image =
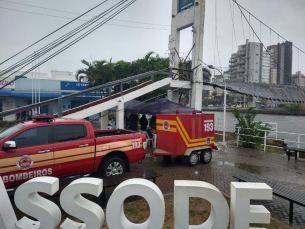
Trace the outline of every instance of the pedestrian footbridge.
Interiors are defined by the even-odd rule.
[[[0,113],[0,117],[4,117],[10,115],[34,109],[38,107],[49,105],[49,113],[59,118],[59,117],[79,119],[83,119],[90,116],[101,113],[101,128],[107,128],[108,124],[108,110],[114,107],[117,107],[116,117],[117,123],[117,128],[123,128],[124,126],[123,119],[124,121],[124,103],[158,89],[167,89],[176,91],[191,90],[191,81],[173,81],[173,72],[182,69],[173,69],[171,68],[158,71],[153,71],[129,77],[124,79],[111,82],[91,88],[75,93],[49,100],[6,111]],[[106,91],[108,92],[106,96],[101,96],[101,98],[95,101],[66,111],[62,111],[63,105],[63,100],[72,98],[90,93],[94,93],[101,94]],[[144,82],[137,85],[123,91],[124,84],[128,84],[132,81],[138,83],[142,81]],[[57,113],[53,114],[53,108],[55,102],[57,105]],[[114,89],[119,89],[118,92],[113,94]],[[158,78],[158,81],[154,80]]]

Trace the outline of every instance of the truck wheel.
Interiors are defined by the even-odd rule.
[[[210,163],[210,162],[212,158],[212,151],[210,150],[204,150],[206,151],[202,151],[200,157],[200,159],[203,164],[207,164]]]
[[[198,162],[199,158],[198,159],[198,154],[196,152],[192,152],[188,158],[188,162],[190,167],[196,166]]]
[[[98,173],[104,177],[107,177],[111,176],[118,175],[122,174],[126,172],[126,166],[124,162],[121,158],[117,157],[112,157],[106,161],[102,167],[101,171]]]

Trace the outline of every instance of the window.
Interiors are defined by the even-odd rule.
[[[0,140],[1,140],[9,136],[23,128],[24,128],[24,126],[20,124],[16,124],[18,125],[15,125],[4,130],[0,133]]]
[[[56,142],[61,142],[72,141],[84,138],[87,136],[86,128],[85,125],[77,124],[67,124],[65,125],[57,125],[54,132],[54,135],[56,139]]]
[[[52,126],[45,126],[43,127],[39,127],[26,130],[23,132],[12,138],[11,140],[16,142],[17,148],[22,148],[36,146],[50,144],[52,143]]]

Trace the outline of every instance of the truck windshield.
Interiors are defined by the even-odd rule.
[[[16,124],[18,125],[15,125],[4,130],[0,132],[0,140],[1,140],[12,134],[21,129],[25,127],[24,126],[20,124]]]

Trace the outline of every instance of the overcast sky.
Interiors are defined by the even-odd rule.
[[[116,25],[105,25],[72,47],[40,67],[40,72],[48,73],[52,70],[70,71],[74,72],[78,69],[84,67],[81,63],[81,59],[92,60],[113,59],[113,61],[123,60],[130,61],[141,58],[149,51],[153,51],[164,57],[168,57],[168,38],[170,34],[171,12],[172,0],[139,0],[118,16],[108,24]],[[77,13],[82,13],[100,3],[101,0],[12,0],[6,1],[0,0],[0,62],[6,59],[66,23],[77,15],[71,13],[61,12],[11,3],[7,1]],[[239,3],[280,34],[305,51],[305,0],[238,0]],[[232,52],[232,21],[229,4],[232,0],[217,0],[217,8],[218,32],[220,63],[216,51],[216,66],[228,67],[230,56]],[[215,6],[216,0],[206,0],[206,13],[204,43],[204,63],[214,64],[215,44]],[[7,67],[29,54],[83,23],[83,21],[77,21],[44,41],[6,64],[1,65],[0,69]],[[240,10],[234,5],[234,18],[237,42],[238,45],[245,43],[245,39],[249,38],[249,25],[243,20],[244,33],[242,27]],[[192,34],[189,28],[182,32],[180,52],[181,56],[185,56],[192,46]],[[260,33],[260,24],[251,17],[251,22],[267,47],[270,43],[270,31],[263,26]],[[294,48],[293,73],[299,69],[305,72],[305,54],[299,52],[299,65],[298,61],[298,51]],[[105,4],[88,14],[96,15],[120,0],[110,0]],[[275,45],[278,41],[277,35],[272,34],[271,43]],[[233,52],[237,49],[234,37]],[[251,31],[251,42],[254,36]],[[88,15],[85,19],[92,19]],[[53,17],[45,15],[53,15]],[[13,9],[18,11],[8,10]],[[28,12],[38,13],[33,14]]]

